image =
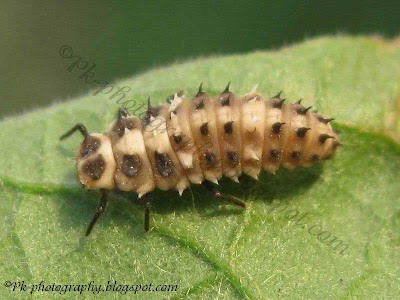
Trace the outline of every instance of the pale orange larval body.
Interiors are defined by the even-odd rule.
[[[88,189],[120,190],[137,192],[140,197],[156,188],[163,190],[175,189],[181,194],[191,184],[200,184],[206,180],[216,183],[223,175],[237,182],[242,172],[256,179],[262,170],[274,173],[282,166],[289,169],[299,166],[307,167],[333,156],[339,144],[339,136],[332,128],[329,121],[299,103],[285,104],[279,95],[266,100],[254,90],[240,99],[230,92],[228,88],[217,97],[210,97],[201,90],[192,100],[176,95],[169,104],[149,108],[144,118],[140,120],[137,116],[122,115],[113,123],[105,134],[91,134],[86,137],[79,150],[77,157],[77,163],[79,179]]]

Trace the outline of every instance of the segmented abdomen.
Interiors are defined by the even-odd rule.
[[[109,131],[97,138],[97,142],[102,139],[100,150],[89,151],[95,147],[88,141],[83,143],[77,158],[80,181],[89,188],[100,188],[111,189],[114,185],[118,189],[126,191],[136,191],[140,196],[152,190],[156,187],[163,190],[174,189],[181,193],[190,183],[199,184],[206,179],[216,183],[223,175],[236,181],[243,172],[256,179],[263,169],[274,174],[280,166],[291,169],[297,166],[307,167],[317,162],[331,157],[339,144],[339,137],[328,122],[332,119],[326,119],[304,107],[300,103],[284,104],[284,100],[278,95],[270,99],[263,99],[261,95],[252,92],[239,99],[227,89],[215,99],[200,90],[192,100],[175,95],[170,104],[166,104],[156,107],[150,107],[142,119],[135,116],[122,116],[111,124]],[[102,175],[97,180],[92,169],[80,167],[91,162],[94,166],[98,165],[100,155],[104,162],[100,167]],[[106,161],[113,159],[108,155],[106,160],[100,151],[108,153],[112,151],[115,162]],[[90,155],[85,157],[80,154],[90,151]],[[97,184],[100,179],[103,183]],[[112,143],[107,143],[108,138]]]

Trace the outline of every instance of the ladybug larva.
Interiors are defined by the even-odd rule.
[[[256,87],[241,99],[229,91],[229,84],[218,97],[211,97],[204,92],[201,84],[198,92],[191,100],[184,97],[181,92],[167,98],[168,103],[155,107],[151,106],[149,97],[147,110],[141,118],[129,114],[126,109],[119,109],[118,117],[104,134],[94,133],[89,134],[84,125],[77,124],[59,139],[63,140],[79,129],[84,138],[76,157],[79,180],[86,189],[101,189],[102,197],[96,213],[86,231],[87,237],[107,205],[107,193],[112,190],[119,190],[137,193],[140,199],[143,195],[145,210],[145,231],[149,231],[150,201],[149,193],[156,188],[163,190],[176,190],[181,194],[191,184],[201,184],[213,192],[214,196],[245,208],[245,203],[236,197],[219,192],[212,183],[217,184],[219,179],[224,176],[238,182],[242,172],[256,179],[262,169],[274,174],[280,166],[290,169],[300,166],[307,167],[332,157],[340,144],[338,134],[332,128],[329,122],[333,120],[325,118],[301,104],[301,100],[291,104],[285,104],[280,94],[266,100],[256,92]]]

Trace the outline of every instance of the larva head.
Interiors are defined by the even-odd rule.
[[[102,134],[94,133],[86,136],[79,149],[76,158],[79,181],[88,189],[105,189],[109,190],[114,188],[114,176],[115,166],[116,166],[112,150],[111,142],[109,138]]]
[[[113,174],[115,170],[115,163],[110,140],[106,135],[93,133],[94,134],[89,134],[86,128],[83,124],[79,123],[59,138],[63,140],[67,138],[77,131],[78,131],[83,135],[84,139],[81,144],[76,156],[76,161],[78,172],[78,177],[83,186],[89,189],[105,189],[109,190],[114,188],[115,184],[114,183]]]

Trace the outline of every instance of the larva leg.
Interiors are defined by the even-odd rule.
[[[104,212],[107,206],[108,202],[107,198],[108,194],[106,190],[101,190],[102,194],[102,196],[99,205],[95,214],[87,229],[86,234],[86,236],[89,236],[94,226],[99,218]]]
[[[145,214],[144,223],[144,228],[145,232],[148,232],[150,228],[150,213],[151,203],[151,199],[149,195],[146,195],[144,201]]]
[[[217,190],[210,182],[206,181],[205,180],[204,186],[212,193],[215,198],[228,201],[231,202],[231,203],[241,207],[246,208],[246,203],[234,196],[226,194],[224,194]]]
[[[88,135],[89,135],[87,130],[85,126],[83,124],[79,123],[78,123],[66,133],[60,137],[60,140],[63,140],[72,135],[75,131],[79,130],[85,139]]]

